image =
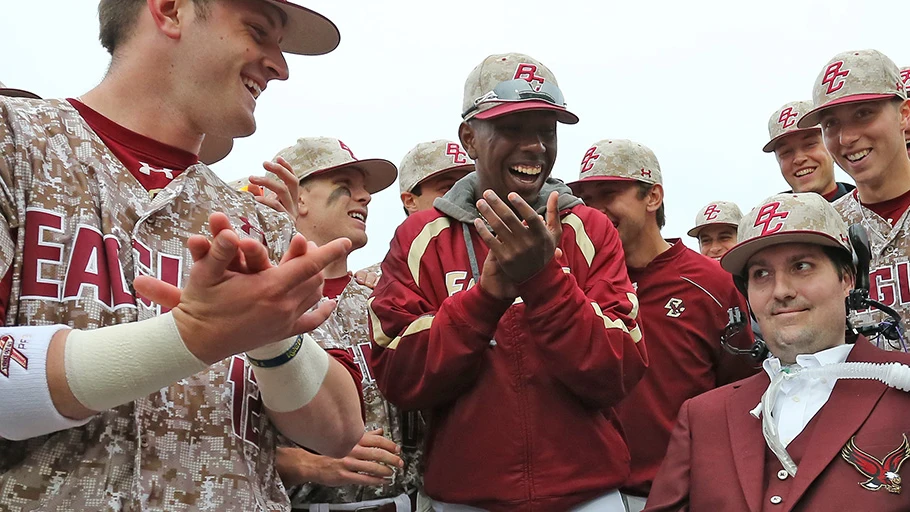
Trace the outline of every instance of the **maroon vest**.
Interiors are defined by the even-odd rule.
[[[765,450],[764,479],[764,497],[762,501],[762,510],[769,511],[780,510],[779,504],[785,503],[788,498],[793,481],[800,476],[798,471],[796,477],[790,476],[783,467],[775,454],[766,446]],[[787,451],[794,462],[798,467],[803,456],[811,442],[820,413],[816,414],[799,435],[787,446]]]

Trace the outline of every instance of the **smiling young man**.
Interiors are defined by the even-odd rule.
[[[821,125],[825,145],[839,166],[855,180],[857,189],[833,204],[848,224],[861,223],[870,239],[873,258],[870,267],[870,296],[900,312],[904,328],[910,327],[910,217],[910,159],[907,152],[904,133],[910,126],[910,108],[898,68],[889,58],[874,49],[839,53],[824,66],[813,87],[813,109],[799,121],[799,126]],[[867,325],[883,320],[882,314],[869,310],[851,315],[851,321],[858,325]],[[884,342],[884,348],[902,348]]]
[[[842,363],[867,362],[865,374],[884,379],[886,363],[910,364],[910,355],[880,350],[861,337],[851,344],[846,336],[845,299],[854,285],[853,252],[848,240],[847,226],[830,204],[817,194],[781,194],[768,198],[743,218],[739,231],[739,244],[725,255],[720,264],[741,281],[772,356],[763,363],[764,372],[689,400],[682,406],[666,457],[653,486],[646,512],[718,510],[755,511],[910,510],[910,493],[901,493],[901,467],[910,456],[910,394],[862,376],[864,372],[849,368]]]
[[[337,306],[328,319],[310,333],[317,342],[339,360],[352,365],[363,395],[366,431],[356,447],[344,457],[329,457],[296,447],[279,448],[277,460],[278,470],[289,492],[294,510],[330,510],[379,509],[403,512],[410,511],[410,495],[416,495],[415,468],[406,466],[401,453],[402,436],[399,412],[381,396],[368,367],[369,347],[367,300],[372,290],[353,281],[344,257],[325,267],[323,296],[336,301]],[[320,246],[341,238],[352,240],[352,251],[363,248],[367,244],[366,223],[372,195],[390,186],[398,176],[394,164],[384,159],[358,159],[344,141],[328,137],[307,137],[280,151],[276,157],[288,161],[299,181],[296,227],[301,234]]]
[[[688,236],[698,238],[700,254],[719,261],[722,256],[736,244],[738,224],[742,217],[741,211],[735,203],[726,201],[714,201],[702,207],[696,215],[695,226],[687,232]]]
[[[785,104],[772,115],[768,123],[768,127],[770,139],[762,149],[767,153],[774,153],[777,160],[783,177],[790,187],[792,192],[816,192],[831,203],[854,189],[853,185],[835,181],[833,165],[834,161],[824,144],[820,127],[814,126],[799,127],[798,123],[812,108],[812,101],[796,101]]]
[[[390,401],[405,409],[420,409],[428,413],[427,455],[423,482],[433,510],[565,510],[588,501],[598,510],[624,511],[617,489],[628,474],[628,453],[612,408],[630,391],[646,369],[646,353],[636,321],[637,301],[623,266],[622,250],[615,230],[603,215],[581,204],[560,181],[549,178],[556,156],[557,122],[574,123],[579,119],[568,111],[553,73],[530,56],[513,53],[488,57],[470,73],[465,85],[460,140],[477,167],[428,210],[412,214],[398,229],[382,266],[383,275],[370,302],[373,367],[379,387]]]
[[[346,253],[351,241],[342,240],[317,248],[298,235],[287,215],[258,205],[251,196],[234,192],[197,159],[205,133],[230,139],[253,133],[255,101],[271,80],[288,78],[283,51],[315,55],[333,50],[339,40],[336,27],[320,15],[282,0],[102,0],[99,6],[102,43],[113,57],[102,83],[76,100],[0,99],[0,284],[0,346],[0,510],[289,510],[288,497],[273,467],[278,433],[317,451],[340,456],[348,452],[362,433],[356,389],[347,373],[306,334],[329,315],[331,303],[310,311],[320,298],[321,269]],[[291,172],[280,164],[271,166],[284,180],[271,188],[286,196],[297,188]]]
[[[631,452],[631,474],[622,488],[629,512],[637,512],[642,509],[665,452],[679,408],[685,400],[711,389],[751,375],[755,372],[748,360],[731,355],[723,350],[720,341],[728,320],[728,309],[738,307],[745,312],[745,304],[729,276],[713,261],[686,247],[680,239],[664,240],[660,231],[664,224],[664,193],[661,170],[655,154],[644,145],[624,139],[606,139],[592,145],[582,159],[579,179],[568,186],[590,206],[604,213],[619,232],[629,276],[640,302],[640,324],[648,342],[649,370],[616,410]]]

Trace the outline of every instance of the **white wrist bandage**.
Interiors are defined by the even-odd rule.
[[[88,331],[73,330],[69,333],[65,347],[65,365],[67,381],[74,396],[87,408],[98,411],[103,411],[151,394],[173,383],[206,369],[209,365],[198,359],[187,349],[170,312],[147,320],[116,325]]]
[[[0,327],[0,412],[0,437],[11,440],[22,440],[80,426],[85,424],[91,419],[73,420],[60,415],[52,402],[46,372],[47,352],[53,335],[61,329],[68,329],[63,325],[32,327],[24,326]]]
[[[327,374],[330,362],[328,353],[307,334],[302,334],[302,343],[296,354],[289,360],[277,366],[266,367],[254,366],[254,372],[260,391],[262,401],[268,409],[278,412],[290,412],[305,406],[316,396]],[[298,337],[296,336],[247,352],[248,359],[264,361],[273,360],[280,357],[294,347]]]

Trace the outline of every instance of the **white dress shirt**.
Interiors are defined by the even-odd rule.
[[[835,384],[836,380],[824,378],[813,378],[801,377],[798,373],[796,378],[787,380],[782,383],[772,411],[774,421],[777,425],[781,443],[786,447],[797,437],[829,398]],[[763,362],[763,368],[772,380],[780,373],[796,367],[813,368],[839,363],[845,363],[854,344],[844,344],[812,354],[801,354],[796,356],[796,364],[791,366],[783,365],[777,357],[770,357]]]

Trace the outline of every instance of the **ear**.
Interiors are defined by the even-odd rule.
[[[416,197],[413,193],[409,192],[402,192],[400,195],[401,201],[405,209],[410,213],[415,213],[419,210],[416,202]]]
[[[845,272],[844,277],[842,281],[843,294],[845,298],[849,295],[850,291],[855,288],[855,277],[851,274]]]
[[[904,132],[906,137],[907,130],[910,130],[910,100],[906,100],[901,103],[898,111],[900,116],[901,128]]]
[[[305,217],[308,213],[308,196],[307,191],[304,186],[300,186],[298,193],[298,218]]]
[[[647,197],[648,201],[647,206],[647,211],[652,213],[657,211],[663,203],[663,199],[664,195],[662,185],[656,184],[651,187]]]
[[[181,32],[181,22],[186,11],[193,8],[191,0],[147,0],[147,6],[151,16],[159,32],[172,39],[179,39]]]
[[[477,152],[474,144],[476,139],[476,130],[467,122],[462,122],[459,127],[459,138],[462,145],[464,147],[470,158],[476,161],[477,157]]]

